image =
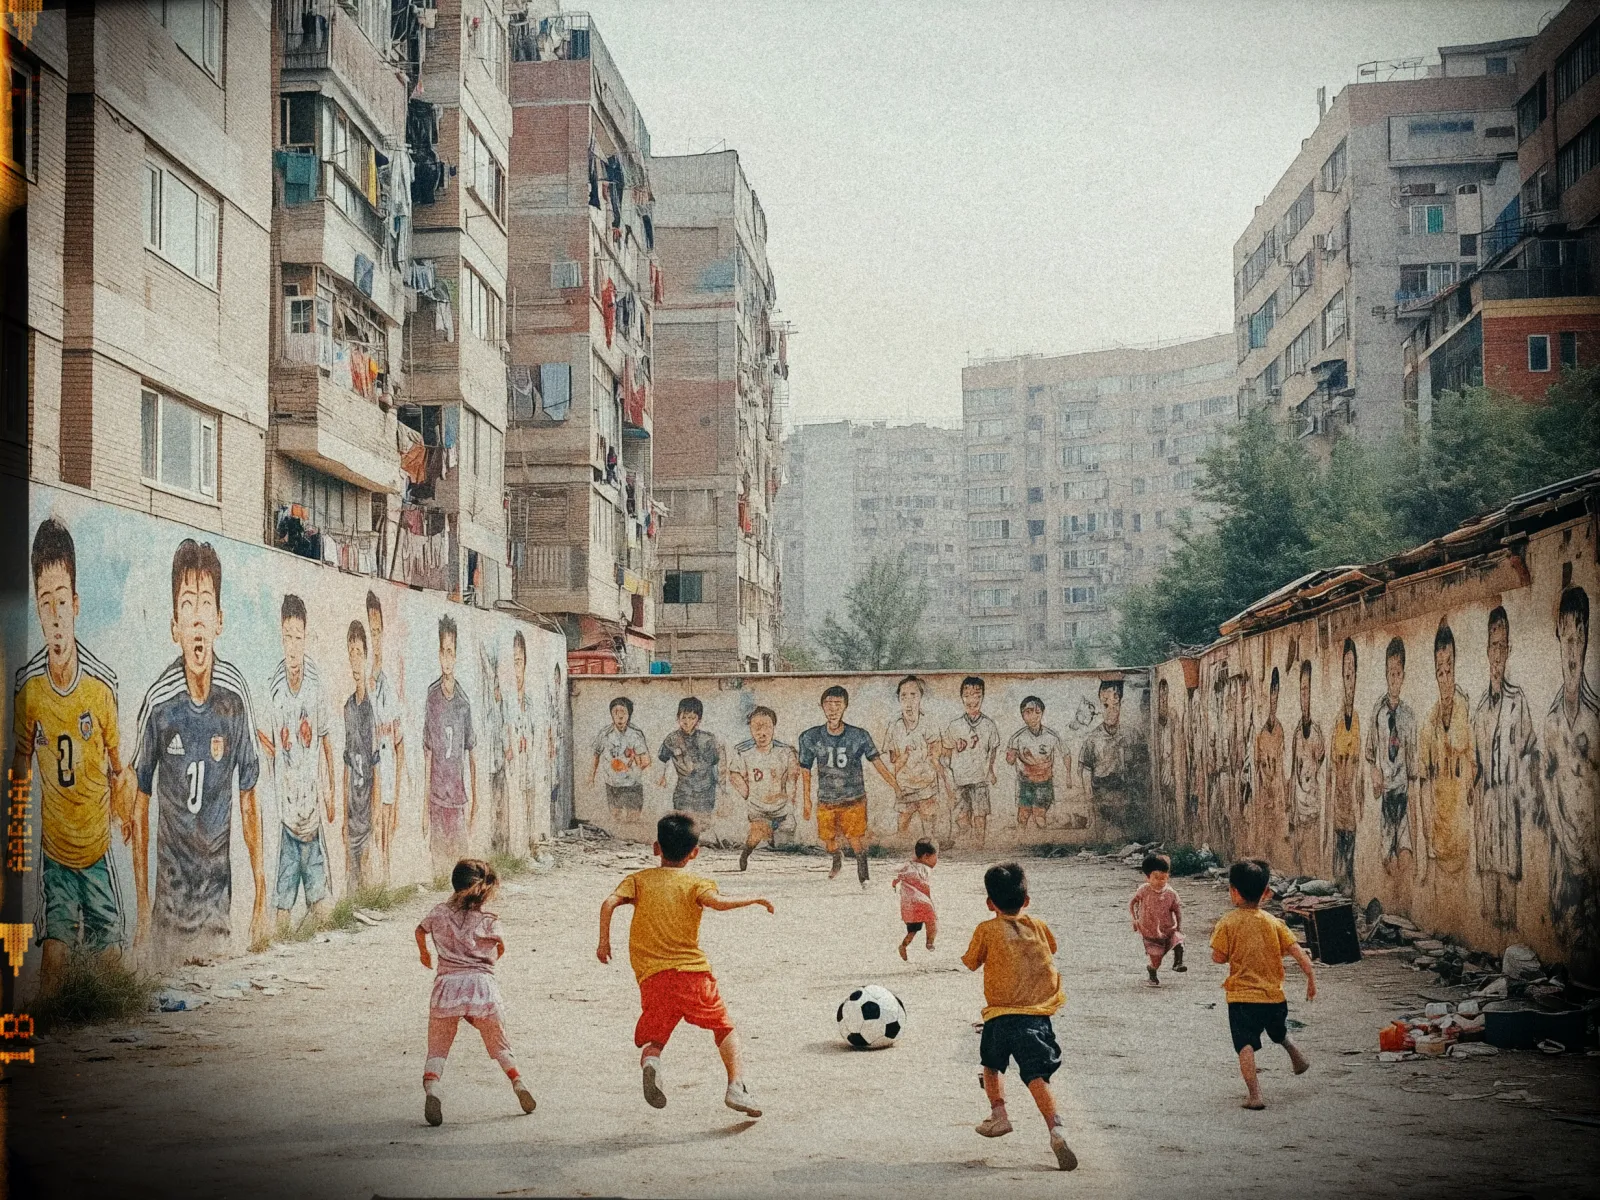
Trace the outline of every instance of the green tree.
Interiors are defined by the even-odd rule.
[[[919,633],[920,620],[932,596],[926,582],[912,574],[903,555],[893,559],[873,558],[866,571],[846,591],[846,621],[841,624],[830,611],[817,633],[817,639],[837,669],[854,671],[887,670],[920,666],[924,653]]]
[[[787,669],[803,672],[818,671],[826,665],[821,655],[811,647],[803,643],[782,644],[779,648],[779,660],[788,665]]]

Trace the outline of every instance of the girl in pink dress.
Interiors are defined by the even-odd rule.
[[[1147,972],[1149,986],[1159,986],[1159,968],[1169,951],[1173,956],[1173,970],[1185,973],[1181,927],[1181,901],[1169,885],[1171,860],[1165,855],[1152,853],[1143,858],[1141,868],[1148,881],[1136,891],[1130,902],[1129,908],[1134,930],[1141,935],[1148,961]]]
[[[907,931],[899,947],[900,958],[907,959],[907,949],[918,932],[926,928],[926,948],[933,951],[937,928],[937,922],[931,894],[931,871],[937,864],[937,848],[931,840],[923,839],[915,844],[913,860],[905,865],[892,881],[892,886],[899,890],[901,917]]]
[[[498,889],[498,875],[486,861],[465,858],[457,863],[451,874],[453,896],[431,909],[414,931],[423,967],[433,967],[426,939],[431,934],[438,959],[437,972],[430,999],[427,1056],[424,1069],[425,1119],[435,1127],[443,1122],[438,1085],[461,1019],[478,1029],[488,1053],[501,1067],[510,1081],[524,1113],[534,1112],[536,1102],[521,1078],[503,1028],[503,1006],[493,971],[505,948],[499,917],[483,908]]]

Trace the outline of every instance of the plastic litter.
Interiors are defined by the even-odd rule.
[[[1501,970],[1504,975],[1512,978],[1525,979],[1533,978],[1540,973],[1541,965],[1537,956],[1531,948],[1521,945],[1507,946],[1501,957]]]

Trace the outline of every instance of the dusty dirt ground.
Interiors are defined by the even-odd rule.
[[[1320,970],[1318,1001],[1290,998],[1313,1071],[1296,1079],[1275,1047],[1262,1052],[1266,1112],[1245,1112],[1219,986],[1223,974],[1203,947],[1227,893],[1200,881],[1178,881],[1193,949],[1190,971],[1147,989],[1138,941],[1123,910],[1140,877],[1121,865],[1028,859],[1034,910],[1057,931],[1067,1004],[1055,1020],[1065,1065],[1054,1081],[1080,1170],[1056,1172],[1039,1116],[1012,1076],[1013,1135],[986,1141],[971,1129],[987,1113],[976,1066],[981,985],[957,961],[983,911],[980,863],[944,860],[934,874],[943,931],[937,949],[900,962],[890,860],[878,860],[866,895],[848,872],[830,884],[821,858],[762,854],[742,877],[731,854],[707,851],[698,864],[733,896],[767,894],[778,909],[706,914],[702,937],[744,1040],[750,1080],[767,1113],[753,1122],[722,1107],[722,1075],[708,1035],[684,1026],[666,1052],[668,1107],[645,1106],[631,1037],[638,995],[623,952],[608,968],[594,959],[597,905],[619,877],[645,861],[633,848],[606,843],[509,884],[498,901],[510,945],[500,969],[511,1038],[540,1107],[525,1117],[474,1034],[463,1026],[444,1079],[445,1125],[424,1125],[420,1084],[430,974],[417,964],[411,929],[439,893],[418,898],[376,927],[186,972],[217,984],[253,978],[278,991],[150,1018],[134,1031],[93,1028],[41,1045],[36,1067],[10,1067],[4,1089],[15,1196],[631,1196],[710,1197],[1271,1196],[1289,1190],[1322,1196],[1580,1196],[1600,1193],[1597,1131],[1553,1117],[1600,1112],[1600,1059],[1514,1054],[1479,1060],[1379,1064],[1375,1031],[1429,979],[1386,957]],[[834,1036],[834,1009],[853,984],[882,982],[906,1000],[910,1019],[898,1045],[880,1052],[850,1052]],[[1497,1088],[1528,1091],[1537,1103],[1479,1098]]]

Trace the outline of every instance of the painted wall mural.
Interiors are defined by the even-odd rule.
[[[574,791],[577,817],[627,836],[647,837],[657,817],[676,807],[704,815],[714,836],[755,847],[789,841],[856,851],[869,840],[905,844],[924,836],[967,848],[1119,840],[1152,825],[1147,741],[1150,717],[1146,672],[1110,673],[857,675],[573,677]]]
[[[7,647],[26,647],[9,693],[13,776],[33,775],[32,837],[7,882],[23,881],[47,984],[71,948],[136,952],[154,964],[236,949],[364,884],[407,882],[438,876],[467,850],[520,852],[551,831],[551,814],[566,804],[556,747],[566,727],[563,638],[526,623],[85,499],[71,492],[34,487],[29,510],[32,596],[5,613]]]
[[[1596,808],[1600,801],[1600,662],[1590,648],[1591,612],[1600,592],[1592,524],[1586,520],[1541,530],[1529,538],[1520,561],[1503,554],[1389,590],[1376,606],[1355,603],[1316,618],[1220,643],[1189,663],[1172,661],[1156,669],[1152,757],[1161,829],[1172,839],[1210,843],[1220,854],[1266,856],[1281,872],[1329,877],[1364,904],[1376,896],[1388,911],[1408,912],[1425,926],[1495,951],[1519,941],[1592,977],[1600,966]]]

